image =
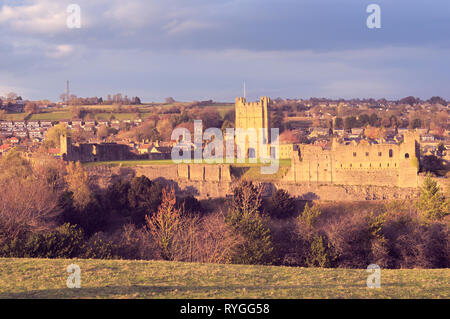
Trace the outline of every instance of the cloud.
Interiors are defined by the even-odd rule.
[[[82,29],[68,29],[66,25],[66,8],[72,1],[36,0],[0,1],[0,53],[0,85],[27,88],[32,97],[57,97],[64,86],[64,81],[70,79],[78,95],[96,95],[118,92],[140,95],[149,100],[156,100],[171,95],[180,99],[199,99],[208,98],[230,100],[241,91],[242,81],[246,79],[250,96],[265,95],[286,97],[322,96],[339,97],[363,96],[448,95],[450,91],[449,57],[450,41],[445,31],[450,29],[450,6],[448,0],[435,0],[430,4],[417,0],[378,0],[382,10],[382,29],[370,30],[365,25],[367,3],[353,0],[338,1],[332,0],[154,0],[75,0],[81,7]]]
[[[47,52],[46,55],[52,58],[61,58],[66,56],[70,54],[74,51],[74,47],[72,45],[64,44],[60,44],[62,45],[57,45]]]
[[[53,34],[57,32],[61,32],[66,26],[66,14],[64,5],[58,1],[48,1],[30,1],[26,4],[21,6],[13,6],[5,5],[1,7],[0,14],[0,23],[14,31],[21,33],[36,34]]]
[[[172,35],[176,34],[187,33],[196,30],[203,29],[207,29],[212,27],[212,24],[200,22],[198,21],[185,21],[179,22],[178,20],[174,20],[169,23],[162,28],[167,31],[168,34]]]

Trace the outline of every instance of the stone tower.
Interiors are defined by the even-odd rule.
[[[419,156],[419,147],[417,142],[418,138],[414,132],[405,132],[404,137],[403,143],[400,144],[399,165],[399,187],[417,187],[418,185]]]
[[[260,102],[246,102],[246,99],[241,97],[236,98],[235,109],[236,116],[235,127],[237,129],[248,131],[248,129],[255,129],[256,133],[256,141],[251,138],[248,134],[245,138],[245,142],[239,142],[239,130],[236,131],[236,138],[237,148],[243,150],[246,157],[254,158],[258,158],[259,154],[259,147],[260,143],[270,144],[269,131],[270,126],[269,119],[269,113],[270,99],[265,96],[260,98]],[[261,134],[260,129],[263,129]],[[240,140],[243,141],[244,137]]]
[[[72,149],[71,138],[66,135],[68,134],[64,134],[64,133],[60,135],[60,152],[63,157],[64,160],[71,160],[72,156]]]

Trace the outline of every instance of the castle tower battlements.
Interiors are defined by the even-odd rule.
[[[245,142],[241,143],[237,142],[237,148],[243,150],[246,157],[258,157],[259,152],[258,148],[261,142],[266,144],[270,144],[269,131],[270,127],[269,116],[270,98],[266,96],[262,96],[258,102],[247,102],[245,98],[241,97],[236,97],[235,109],[236,115],[235,128],[247,131],[249,129],[255,129],[257,134],[256,141],[250,141],[246,136]],[[264,129],[261,136],[260,129]],[[237,141],[239,140],[239,136],[237,136]],[[236,134],[239,134],[238,130]]]

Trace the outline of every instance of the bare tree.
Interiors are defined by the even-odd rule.
[[[5,179],[0,182],[0,186],[2,190],[0,193],[0,243],[4,241],[10,240],[30,231],[40,231],[48,229],[52,226],[56,216],[60,213],[57,191],[49,186],[45,180],[33,179]]]
[[[232,230],[225,222],[225,215],[221,212],[217,212],[206,216],[202,218],[196,217],[185,217],[182,222],[175,237],[175,249],[174,260],[207,263],[227,263],[231,262],[231,258],[236,248],[243,242],[243,238]]]

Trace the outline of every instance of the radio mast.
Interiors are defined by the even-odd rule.
[[[69,85],[69,80],[67,80],[66,83],[66,104],[69,104],[70,99],[70,95],[68,94],[70,94]]]

